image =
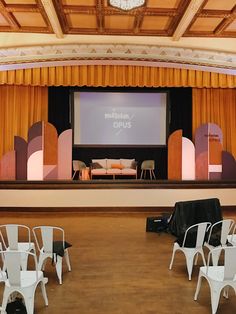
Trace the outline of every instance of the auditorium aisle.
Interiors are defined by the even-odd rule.
[[[168,270],[174,237],[168,234],[145,233],[146,217],[155,214],[133,213],[88,213],[1,213],[1,224],[12,223],[18,223],[25,224],[31,227],[38,225],[56,225],[65,229],[66,239],[73,246],[69,249],[72,268],[72,272],[68,273],[64,264],[63,271],[63,284],[59,286],[54,269],[50,262],[47,263],[45,275],[49,278],[47,289],[49,304],[48,308],[44,306],[43,300],[39,289],[37,290],[35,302],[35,313],[46,314],[79,314],[168,314],[172,313],[179,314],[211,314],[209,288],[204,281],[197,303],[193,299],[199,267],[195,267],[193,272],[192,281],[188,281],[185,263],[183,255],[177,254],[172,272]],[[220,306],[217,313],[231,314],[236,312],[236,299],[230,290],[231,299],[227,300],[221,298]],[[224,217],[236,218],[236,213],[230,212],[224,212]],[[0,287],[0,299],[2,296],[3,283]]]

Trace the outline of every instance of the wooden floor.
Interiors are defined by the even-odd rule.
[[[151,215],[147,213],[102,213],[69,213],[65,214],[61,213],[30,213],[1,213],[1,224],[10,223],[18,223],[25,224],[31,227],[38,225],[55,225],[63,227],[66,233],[66,240],[74,245],[69,249],[72,268],[72,272],[68,272],[64,264],[63,269],[63,284],[59,285],[52,264],[48,263],[44,274],[50,279],[46,287],[49,301],[49,306],[45,308],[43,300],[39,289],[36,294],[35,307],[35,313],[48,314],[61,314],[65,313],[76,314],[164,314],[202,314],[211,313],[209,289],[207,284],[204,280],[197,302],[193,300],[199,267],[195,267],[193,272],[192,281],[188,281],[186,268],[183,255],[177,254],[172,271],[168,269],[171,255],[173,242],[175,238],[169,234],[145,233],[146,217]],[[218,313],[231,314],[236,312],[236,298],[230,290],[230,300],[221,298]],[[226,212],[223,217],[236,218],[236,213]]]

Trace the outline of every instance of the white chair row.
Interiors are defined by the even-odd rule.
[[[1,245],[0,252],[2,259],[2,267],[0,280],[5,283],[1,313],[1,314],[5,313],[6,307],[9,297],[12,293],[14,291],[21,293],[24,298],[27,311],[27,313],[33,314],[34,302],[34,295],[36,287],[40,283],[46,306],[48,303],[45,286],[47,282],[47,278],[44,277],[42,270],[44,270],[47,258],[52,258],[56,266],[56,271],[60,284],[62,284],[62,260],[64,255],[69,271],[71,271],[71,268],[68,251],[69,244],[65,240],[64,230],[62,228],[51,226],[38,226],[33,228],[32,232],[34,236],[35,242],[32,241],[31,232],[30,228],[24,225],[10,224],[0,226],[0,231]],[[28,259],[31,255],[34,259],[35,263],[35,270],[27,270]],[[39,252],[39,257],[37,262],[36,250],[36,246]],[[19,241],[19,233],[22,240],[24,241]]]
[[[206,264],[203,249],[204,246],[211,250],[217,247],[221,247],[225,246],[229,237],[230,232],[232,229],[234,224],[234,220],[230,219],[226,219],[217,222],[211,225],[211,222],[204,222],[193,225],[188,228],[185,232],[182,241],[177,241],[174,243],[171,261],[170,264],[169,269],[172,269],[174,259],[176,251],[182,251],[185,255],[188,273],[189,280],[191,280],[191,277],[194,259],[195,257],[195,263],[197,263],[198,254],[200,254],[202,258],[204,266]],[[220,253],[220,249],[219,252],[214,252],[212,256],[213,266],[218,264],[219,255],[215,255]]]
[[[21,294],[24,299],[26,309],[28,314],[34,314],[34,302],[35,292],[38,285],[40,282],[42,293],[46,307],[48,304],[48,300],[45,285],[47,282],[47,278],[45,278],[42,271],[38,270],[37,263],[36,255],[34,253],[23,251],[8,251],[1,251],[0,254],[3,256],[4,262],[5,271],[1,270],[1,280],[5,283],[3,295],[3,299],[1,309],[1,314],[5,314],[6,312],[7,303],[11,300],[11,295],[16,292]],[[34,266],[33,270],[22,270],[21,265],[21,258],[22,254],[28,257],[32,256],[34,260]]]
[[[36,253],[35,243],[39,253],[39,258],[38,267],[40,271],[45,268],[47,258],[51,258],[55,262],[58,279],[60,284],[62,284],[62,257],[65,256],[66,263],[68,267],[69,271],[71,271],[71,267],[69,257],[68,249],[68,244],[65,240],[65,234],[63,229],[59,227],[51,226],[38,226],[33,228],[32,231],[34,236],[35,242],[33,242],[31,236],[31,231],[29,227],[25,225],[12,224],[0,225],[0,234],[2,245],[2,249],[8,251],[16,251],[31,252]],[[21,254],[21,266],[23,270],[27,269],[27,254]],[[21,238],[23,238],[25,242],[19,241],[19,234],[21,234]]]
[[[198,254],[200,254],[202,258],[204,266],[200,267],[197,287],[194,300],[197,300],[198,295],[201,285],[202,276],[206,278],[210,286],[211,294],[212,313],[216,313],[218,307],[220,294],[223,289],[224,293],[224,297],[228,297],[228,286],[232,286],[236,293],[236,226],[233,219],[224,219],[212,225],[208,222],[199,223],[189,227],[185,233],[182,241],[175,242],[173,248],[172,256],[169,269],[172,269],[173,262],[176,251],[181,251],[185,254],[189,280],[191,280],[192,269],[195,257],[195,263],[197,263]],[[204,246],[209,249],[208,259],[206,265],[203,249]],[[218,266],[219,259],[224,251],[224,259],[223,266]],[[192,243],[186,243],[189,237]],[[229,242],[233,247],[228,247]],[[233,232],[231,235],[230,233],[233,228]],[[213,265],[210,265],[211,260]]]

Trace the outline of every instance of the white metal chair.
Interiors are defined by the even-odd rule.
[[[141,172],[140,179],[144,178],[145,180],[147,171],[149,174],[150,179],[153,180],[151,179],[156,179],[155,172],[154,173],[155,167],[155,161],[153,160],[144,160],[141,165]]]
[[[203,251],[203,246],[206,232],[209,227],[210,227],[211,223],[207,222],[202,222],[204,223],[200,223],[190,226],[185,232],[182,243],[175,242],[173,246],[173,250],[170,264],[169,269],[171,270],[172,268],[175,255],[176,251],[180,251],[184,253],[186,260],[188,274],[189,280],[191,280],[194,258],[196,255],[195,264],[197,263],[197,259],[198,253],[201,255],[204,265],[206,265],[205,259]],[[190,246],[187,242],[190,237],[191,237],[192,242],[195,242]]]
[[[204,246],[208,248],[210,251],[217,247],[222,247],[226,245],[227,243],[227,238],[234,224],[234,220],[230,219],[225,219],[217,222],[212,225],[209,230],[209,234]],[[220,250],[218,250],[213,252],[212,257],[212,261],[213,265],[217,265],[220,254]]]
[[[31,242],[31,231],[29,227],[25,225],[15,224],[8,224],[4,225],[0,225],[0,235],[2,243],[2,249],[8,251],[14,251],[31,252],[31,251],[35,253],[35,246],[34,242]],[[27,259],[28,255],[23,253],[21,255],[21,266],[23,270],[27,270]],[[19,235],[26,241],[24,242],[19,241]]]
[[[52,258],[55,263],[56,267],[56,271],[60,284],[62,284],[62,260],[64,255],[66,262],[69,271],[71,271],[71,267],[69,257],[67,246],[67,242],[65,240],[64,230],[60,227],[48,226],[37,226],[32,229],[35,239],[37,247],[39,251],[39,257],[38,266],[40,270],[44,270],[47,258]],[[62,254],[57,254],[54,249],[55,241],[56,240],[57,244],[61,244]]]
[[[73,170],[74,172],[72,177],[72,181],[73,180],[77,172],[79,173],[79,177],[80,179],[80,175],[83,168],[84,169],[86,168],[86,164],[82,161],[78,160],[73,160],[72,163]]]
[[[6,267],[7,277],[5,282],[1,312],[1,314],[5,314],[6,307],[9,299],[12,293],[17,292],[23,296],[28,314],[34,314],[34,303],[35,291],[39,283],[40,283],[43,296],[46,305],[48,305],[48,302],[45,285],[47,282],[47,278],[44,278],[43,272],[37,269],[37,263],[36,256],[34,253],[18,251],[1,251],[0,253],[4,255],[4,262]],[[33,257],[35,265],[34,270],[21,270],[21,254],[23,253]]]
[[[207,281],[210,287],[211,299],[212,314],[215,314],[217,310],[222,289],[223,291],[223,296],[228,298],[228,288],[231,286],[234,290],[236,294],[236,247],[220,247],[214,249],[210,251],[208,255],[207,266],[200,267],[197,285],[194,300],[197,300],[198,296],[201,286],[203,276]],[[224,252],[224,264],[220,266],[215,265],[213,266],[209,266],[210,261],[213,255],[219,255]]]
[[[227,235],[227,240],[232,246],[236,246],[236,223],[233,229],[232,233]]]

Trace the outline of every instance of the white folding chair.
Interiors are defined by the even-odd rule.
[[[172,268],[175,255],[176,251],[180,251],[184,253],[186,260],[188,274],[189,280],[191,280],[194,258],[196,255],[195,264],[197,263],[197,257],[198,253],[201,255],[204,265],[206,264],[204,255],[203,250],[203,245],[207,229],[210,227],[211,223],[207,222],[202,222],[204,223],[200,223],[190,226],[185,232],[182,244],[180,244],[177,242],[174,243],[173,248],[172,256],[169,268],[171,270]],[[190,247],[187,243],[187,241],[190,236],[195,243]]]
[[[204,246],[208,248],[210,251],[217,247],[222,247],[226,245],[227,243],[227,238],[234,224],[234,220],[230,219],[225,219],[217,222],[213,224],[212,225],[209,230],[209,234]],[[220,254],[220,250],[218,250],[213,252],[212,257],[212,261],[213,265],[217,265]]]
[[[31,242],[31,231],[29,227],[25,225],[15,224],[6,224],[0,226],[0,235],[3,246],[2,249],[8,251],[15,251],[30,252],[34,252],[35,254],[35,246],[34,242]],[[21,255],[21,266],[23,270],[27,270],[27,259],[28,255],[23,253]],[[25,240],[25,242],[19,240],[20,236]]]
[[[194,300],[197,300],[198,296],[201,286],[203,276],[207,281],[210,287],[211,299],[212,314],[215,314],[217,310],[222,289],[223,291],[223,296],[228,298],[228,288],[231,286],[234,290],[236,294],[236,247],[220,247],[214,249],[210,251],[208,255],[207,266],[200,267],[197,285]],[[210,261],[213,255],[219,256],[219,255],[224,252],[224,261],[223,265],[218,266],[218,265],[209,266]]]
[[[233,229],[232,233],[227,235],[227,240],[232,246],[236,246],[236,223],[233,228]]]
[[[2,305],[1,310],[1,314],[5,314],[7,304],[10,297],[12,293],[17,292],[21,294],[24,299],[25,304],[28,314],[34,314],[34,303],[35,291],[39,283],[40,283],[43,296],[46,307],[48,304],[48,302],[45,285],[47,282],[47,278],[44,278],[43,272],[37,269],[37,263],[36,256],[34,253],[19,251],[1,251],[0,254],[4,254],[4,261],[6,268],[7,278],[4,282],[5,284],[4,288]],[[33,270],[21,270],[21,254],[23,253],[33,257],[35,266]]]
[[[69,257],[68,250],[66,246],[64,231],[62,228],[51,226],[37,226],[32,229],[35,239],[37,247],[39,251],[39,260],[38,265],[39,269],[44,270],[47,258],[50,258],[54,260],[56,267],[56,271],[60,284],[62,284],[62,260],[64,255],[66,262],[69,271],[71,271],[71,267]],[[62,247],[62,252],[61,256],[54,252],[53,247],[55,243],[55,240],[59,240],[57,243],[61,243]],[[59,238],[57,236],[58,234]]]

